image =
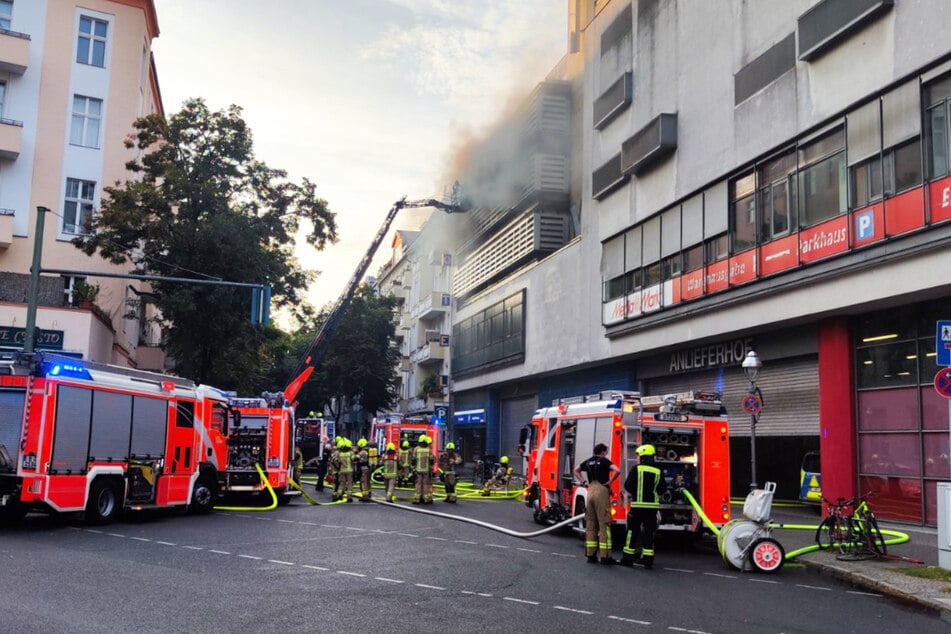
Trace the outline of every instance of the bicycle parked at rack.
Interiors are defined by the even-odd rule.
[[[817,529],[815,540],[820,549],[838,548],[836,558],[840,560],[861,560],[882,557],[887,554],[887,546],[876,519],[865,498],[872,494],[849,499],[839,498],[834,502],[822,497],[829,510],[829,515],[822,522]]]

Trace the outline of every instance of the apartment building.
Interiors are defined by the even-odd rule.
[[[142,284],[134,280],[97,277],[95,273],[129,273],[128,267],[114,266],[96,256],[88,257],[69,242],[82,233],[85,220],[101,203],[103,186],[127,179],[125,163],[136,155],[123,145],[136,118],[163,110],[151,45],[160,32],[153,0],[90,0],[80,3],[63,0],[0,0],[0,348],[22,348],[37,223],[37,207],[45,208],[41,269],[70,272],[42,275],[38,300],[36,347],[78,354],[88,359],[160,371],[165,365],[157,327],[148,319],[155,315]]]
[[[570,0],[568,70],[555,83],[565,84],[568,173],[557,207],[570,228],[546,244],[539,208],[514,202],[491,212],[486,231],[460,247],[454,285],[452,401],[457,435],[469,425],[481,425],[487,454],[514,453],[519,430],[534,410],[559,398],[615,387],[656,394],[695,389],[720,391],[730,415],[733,494],[744,494],[751,479],[751,419],[740,406],[750,387],[740,363],[754,349],[764,363],[757,381],[765,403],[755,429],[759,481],[777,481],[782,498],[798,495],[799,462],[806,450],[821,449],[824,491],[838,497],[874,491],[878,516],[932,526],[937,520],[936,482],[950,478],[948,402],[934,390],[937,319],[951,319],[951,44],[944,33],[951,22],[951,4],[938,0],[899,3],[892,0],[787,0],[699,2],[688,0]],[[524,173],[546,174],[552,163],[530,152],[523,165]],[[503,238],[518,234],[524,257],[502,255]],[[536,193],[547,190],[547,181],[536,181]],[[534,232],[518,225],[531,217]]]

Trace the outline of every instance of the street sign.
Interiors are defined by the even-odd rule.
[[[748,394],[743,398],[742,406],[745,412],[752,416],[759,414],[762,408],[762,402],[760,398],[757,394]]]
[[[448,414],[449,408],[446,406],[439,405],[434,407],[434,417],[441,419],[439,420],[446,421],[448,418]]]
[[[934,385],[937,392],[942,396],[946,398],[951,398],[951,368],[943,368],[935,375]]]
[[[937,321],[936,334],[936,362],[938,366],[951,366],[951,320],[944,320],[942,321]]]

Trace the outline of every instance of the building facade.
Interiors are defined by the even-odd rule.
[[[128,179],[125,164],[137,150],[124,145],[136,118],[163,111],[151,46],[159,31],[153,0],[92,0],[80,3],[55,0],[5,0],[0,3],[0,217],[0,347],[21,348],[29,297],[29,277],[37,232],[37,207],[45,208],[41,269],[70,272],[42,275],[36,324],[40,330],[36,347],[76,353],[92,360],[155,370],[165,368],[158,327],[150,320],[155,314],[142,283],[133,280],[96,277],[95,273],[128,273],[128,267],[117,267],[98,257],[88,257],[69,242],[84,231],[85,220],[100,205],[103,185]]]
[[[744,494],[750,481],[750,420],[740,405],[750,386],[739,364],[750,349],[764,361],[758,383],[765,405],[756,427],[758,481],[777,481],[781,497],[797,497],[801,456],[820,448],[824,494],[838,498],[874,491],[876,513],[891,519],[932,526],[937,521],[936,482],[949,479],[948,401],[935,393],[935,321],[951,318],[951,289],[946,272],[951,262],[951,45],[942,33],[951,20],[951,4],[937,0],[901,4],[888,0],[782,0],[697,3],[686,0],[570,0],[567,62],[572,131],[566,206],[576,231],[554,250],[473,287],[455,290],[452,399],[455,412],[481,412],[488,453],[511,453],[533,410],[559,398],[610,388],[638,389],[649,395],[696,389],[721,391],[730,416],[733,493]],[[487,267],[492,258],[463,247],[460,266]],[[485,324],[467,349],[465,324]]]

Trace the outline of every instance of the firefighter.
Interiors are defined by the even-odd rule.
[[[507,485],[509,477],[512,473],[512,469],[509,465],[509,460],[507,456],[502,456],[499,463],[492,476],[485,484],[481,493],[482,496],[491,496],[491,489],[498,489],[503,488]]]
[[[386,486],[386,500],[390,502],[396,502],[395,491],[396,481],[399,474],[399,463],[395,443],[387,443],[383,463],[383,475]]]
[[[348,502],[352,502],[352,492],[354,463],[352,450],[353,446],[350,440],[344,439],[339,449],[337,463],[338,463],[336,480],[339,480],[339,498]]]
[[[408,482],[411,469],[410,444],[408,440],[404,439],[401,444],[401,447],[398,454],[399,478],[400,486],[405,486]]]
[[[357,443],[358,450],[355,455],[355,471],[359,474],[361,493],[361,502],[369,502],[372,497],[372,491],[370,483],[370,462],[369,453],[367,447],[369,442],[364,438],[360,438]]]
[[[618,563],[611,555],[611,537],[610,488],[614,481],[620,474],[620,469],[607,458],[608,448],[605,444],[600,443],[595,446],[593,456],[573,469],[575,478],[587,487],[587,503],[585,509],[585,521],[586,525],[585,546],[588,563],[597,563],[600,551],[600,564],[611,565]]]
[[[433,504],[431,474],[434,468],[434,457],[430,449],[430,438],[424,434],[419,437],[417,446],[413,452],[414,467],[416,474],[414,504]]]
[[[340,463],[339,458],[340,451],[345,439],[341,436],[335,437],[335,446],[329,458],[327,474],[324,478],[332,483],[332,492],[331,499],[335,501],[339,500],[341,496],[340,491],[340,486],[339,467]]]
[[[453,442],[449,442],[440,458],[440,462],[443,466],[443,473],[446,495],[445,502],[450,503],[457,503],[456,488],[456,483],[457,479],[455,469],[457,465],[461,464],[462,460],[455,450],[455,446]]]
[[[657,515],[660,505],[661,496],[667,491],[667,484],[659,468],[655,466],[655,446],[648,444],[637,447],[636,452],[639,458],[639,465],[629,472],[624,484],[625,503],[631,503],[627,519],[627,530],[621,563],[627,567],[639,562],[648,570],[652,569],[654,558],[654,537],[657,527]],[[637,552],[635,546],[639,536],[641,540],[640,556],[636,558]]]

